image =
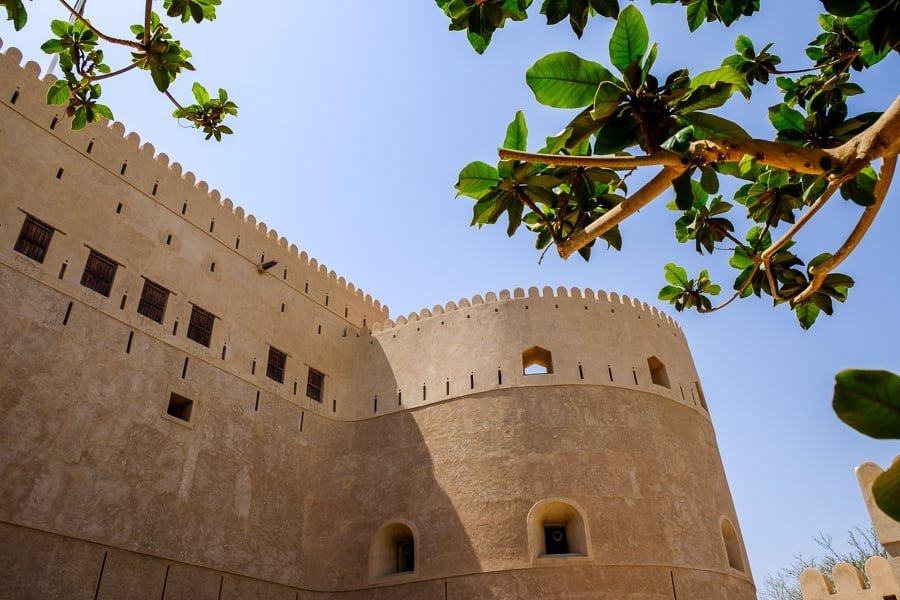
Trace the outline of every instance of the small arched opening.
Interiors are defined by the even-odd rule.
[[[530,550],[532,560],[550,558],[588,557],[590,553],[590,542],[587,524],[582,510],[574,501],[567,499],[548,499],[536,503],[529,512],[527,525]]]
[[[651,376],[652,383],[670,389],[671,387],[665,365],[660,359],[655,356],[651,356],[647,361]]]
[[[412,524],[400,521],[396,521],[382,526],[374,536],[370,550],[370,577],[374,579],[394,575],[413,574],[416,570],[416,549],[417,532]]]
[[[740,545],[735,527],[727,518],[723,517],[721,521],[720,528],[728,564],[732,568],[744,572],[745,568]]]
[[[523,351],[522,356],[523,371],[524,375],[553,374],[552,356],[550,351],[538,346],[533,346]]]

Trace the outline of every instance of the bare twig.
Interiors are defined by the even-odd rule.
[[[754,276],[760,267],[761,262],[756,262],[753,269],[744,283],[728,300],[719,305],[709,309],[705,309],[698,307],[698,312],[705,314],[715,312],[724,308],[730,304],[739,297],[743,295],[744,291],[751,285]]]
[[[612,229],[625,219],[647,205],[668,188],[672,181],[684,171],[685,167],[666,166],[654,177],[630,197],[610,210],[587,226],[584,230],[570,237],[561,244],[557,244],[559,255],[565,259],[594,240]]]
[[[144,51],[144,46],[137,42],[109,36],[103,33],[95,27],[86,19],[81,15],[69,4],[64,0],[58,0],[77,20],[81,22],[101,39],[114,44],[130,47],[140,51]]]
[[[103,74],[96,76],[91,79],[93,81],[99,81],[117,76],[125,73],[139,66],[135,63],[131,63],[130,65],[109,73]]]
[[[819,290],[826,277],[850,255],[865,235],[883,204],[894,174],[897,161],[896,157],[885,158],[882,165],[881,172],[874,193],[876,201],[865,209],[859,221],[847,239],[834,254],[817,266],[810,268],[811,278],[807,288],[792,299],[792,304],[797,304],[806,300]]]

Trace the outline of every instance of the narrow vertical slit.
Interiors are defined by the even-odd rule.
[[[185,357],[183,365],[182,373],[181,378],[185,380],[186,376],[188,365],[189,360],[188,357]]]
[[[474,372],[470,372],[470,389],[474,389]]]
[[[182,203],[184,204],[183,205],[181,210],[181,214],[185,216],[186,212],[188,205],[186,201]]]
[[[670,575],[672,586],[673,600],[677,600],[677,593],[676,589],[674,576],[674,572],[670,570]]]
[[[57,179],[61,179],[63,176],[64,172],[64,168],[60,167],[57,172],[56,177]]]
[[[633,368],[632,372],[635,385],[638,385],[638,379],[636,374],[636,370]]]
[[[98,600],[103,575],[108,555],[108,551],[104,551],[104,555],[101,564],[96,586],[94,600]]]
[[[120,201],[117,205],[116,210],[116,214],[121,214],[121,213],[123,207],[123,205]]]
[[[297,386],[298,384],[296,380],[294,380],[293,385],[293,395],[296,395],[297,393]]]
[[[166,245],[171,245],[172,238],[172,234],[168,234],[166,240]]]
[[[57,116],[54,116],[51,121],[50,126],[50,130],[54,130],[59,120]]]
[[[397,399],[398,406],[400,406],[402,403],[402,390],[398,390]]]
[[[450,393],[450,382],[449,377],[446,381],[446,395],[449,395]]]
[[[124,310],[127,300],[127,293],[124,293],[121,300],[120,305],[120,310]]]
[[[344,312],[344,318],[347,318],[348,316],[349,309],[345,305]]]
[[[68,322],[72,311],[73,306],[73,302],[69,301],[64,317],[62,324],[65,326]]]
[[[283,279],[286,280],[287,280],[287,268],[285,267],[283,271]]]
[[[67,262],[63,262],[61,265],[58,276],[58,279],[62,280],[64,277],[67,267]]]
[[[13,93],[10,99],[10,104],[14,104],[16,103],[19,96],[19,91],[17,88]]]
[[[309,281],[306,281],[304,287],[304,293],[308,293],[309,291]]]
[[[256,392],[255,406],[254,410],[258,412],[259,407],[260,397],[260,392],[258,389]]]
[[[217,600],[221,600],[223,588],[224,578],[224,576],[220,576],[220,584],[218,592],[218,596]]]
[[[214,229],[215,221],[213,220],[215,219],[211,220],[209,227],[209,232],[212,233],[213,233]]]
[[[301,415],[299,431],[302,433],[303,432],[304,422],[305,413],[302,411],[301,410]]]
[[[427,389],[426,384],[423,384],[422,389],[422,399],[424,402],[427,398]]]
[[[130,330],[126,347],[126,353],[129,354],[131,349],[133,340],[134,332]]]
[[[329,306],[329,296],[330,295],[326,294],[325,299],[325,305],[326,307]]]
[[[173,325],[172,336],[177,335],[178,325],[179,323],[177,319],[176,319]]]
[[[160,600],[164,600],[166,591],[169,572],[170,568],[170,564],[167,564],[164,579]]]
[[[90,140],[88,145],[86,149],[86,153],[90,154],[92,151],[94,147],[94,139]]]
[[[127,161],[124,161],[120,170],[120,175],[123,176],[125,175],[127,168]]]
[[[680,384],[679,383],[679,387],[681,394],[683,402],[684,401],[686,401],[686,398],[683,390],[683,386]]]
[[[215,272],[216,263],[213,260],[210,265],[210,272]]]
[[[378,399],[377,395],[375,395],[373,403],[374,413],[377,413],[378,407]]]
[[[367,324],[367,319],[365,316],[363,319],[363,326],[365,327]]]
[[[444,600],[448,600],[448,582],[446,581],[444,581]]]
[[[317,334],[320,335],[321,335],[322,331],[322,327],[323,326],[319,325],[317,327]]]
[[[333,413],[336,412],[336,399],[333,398],[333,408],[332,406]]]
[[[151,195],[155,196],[157,194],[158,188],[158,182],[154,182],[151,193]]]
[[[500,368],[498,367],[497,373],[498,377],[498,385],[502,385],[502,372]]]
[[[578,367],[579,377],[582,381],[584,379],[583,366],[579,363]]]
[[[285,305],[283,302],[281,305],[281,313],[284,313],[285,311]]]
[[[239,249],[240,243],[240,236],[237,236],[235,242],[235,248],[236,250]]]
[[[221,355],[221,359],[224,360],[226,359],[227,345],[223,345]]]
[[[693,389],[691,389],[691,393],[693,402],[696,407],[697,404],[696,396]]]
[[[251,369],[251,375],[255,375],[256,363],[256,359],[254,358],[252,362]]]

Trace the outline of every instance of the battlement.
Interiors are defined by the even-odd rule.
[[[378,333],[408,324],[473,306],[492,304],[508,300],[525,299],[546,303],[573,302],[581,305],[586,300],[609,304],[612,309],[616,307],[625,307],[639,313],[643,313],[680,332],[677,322],[666,314],[647,304],[626,295],[619,296],[616,292],[608,294],[604,291],[587,288],[583,290],[577,287],[568,288],[560,287],[555,290],[551,287],[547,286],[540,290],[536,287],[531,287],[526,291],[521,288],[516,288],[511,292],[507,289],[503,289],[499,293],[489,292],[482,296],[477,294],[471,298],[463,298],[458,301],[451,301],[443,305],[436,305],[430,309],[424,308],[417,312],[412,312],[405,317],[401,316],[394,320],[388,319],[382,323],[373,325],[372,332]]]
[[[277,260],[284,279],[302,280],[305,292],[315,301],[336,311],[346,308],[345,317],[358,327],[380,322],[389,316],[389,308],[307,254],[228,198],[176,162],[172,163],[166,153],[158,153],[151,143],[142,143],[138,133],[128,132],[122,123],[114,121],[105,125],[98,123],[79,131],[71,131],[62,118],[63,107],[46,105],[46,89],[57,80],[51,73],[41,77],[41,66],[32,60],[22,65],[22,53],[12,46],[3,51],[3,42],[0,38],[0,104],[18,113],[78,152],[81,156],[120,178],[129,185],[190,222],[255,263]],[[79,166],[69,159],[58,166],[60,178],[69,166],[75,170]]]
[[[892,519],[881,510],[875,502],[872,492],[872,486],[877,477],[883,473],[885,469],[874,463],[868,462],[856,467],[856,475],[875,530],[880,542],[885,548],[894,561],[900,562],[900,523]],[[894,458],[895,463],[900,459],[900,455]],[[900,564],[896,567],[900,570]]]
[[[900,595],[900,587],[895,579],[887,560],[874,555],[865,562],[865,579],[856,567],[848,563],[838,563],[833,567],[831,580],[818,570],[811,568],[806,569],[801,573],[800,580],[801,589],[804,600],[896,600]],[[869,585],[864,584],[867,577]]]

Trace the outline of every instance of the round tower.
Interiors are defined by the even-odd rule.
[[[463,300],[384,324],[359,339],[356,375],[353,426],[335,428],[332,477],[325,477],[323,493],[341,501],[323,509],[322,528],[306,548],[322,565],[309,573],[327,573],[315,586],[373,591],[376,598],[402,592],[405,597],[522,597],[756,598],[737,520],[699,380],[683,333],[670,318],[639,302],[599,291],[533,289]],[[342,520],[340,536],[328,536],[328,528]]]

